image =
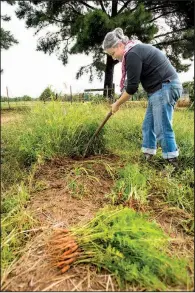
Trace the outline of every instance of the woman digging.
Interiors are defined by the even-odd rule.
[[[176,167],[177,165],[177,158],[179,155],[179,151],[176,143],[175,136],[172,126],[173,113],[175,104],[181,95],[182,93],[182,85],[179,79],[176,71],[166,56],[158,49],[149,44],[145,44],[137,40],[131,40],[126,36],[124,34],[122,28],[116,28],[116,29],[106,34],[103,43],[103,50],[115,60],[122,62],[122,76],[120,84],[120,88],[122,93],[119,99],[111,105],[113,114],[116,113],[121,105],[131,98],[138,88],[139,83],[140,81],[148,96],[148,106],[142,128],[143,139],[142,150],[145,156],[146,160],[150,160],[156,153],[157,146],[157,142],[159,143],[162,149],[162,154],[163,158]],[[126,78],[127,85],[124,87],[125,79]]]

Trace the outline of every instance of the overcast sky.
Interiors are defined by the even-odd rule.
[[[1,75],[1,95],[6,97],[6,86],[8,86],[10,97],[28,95],[34,98],[38,97],[47,86],[51,85],[53,90],[59,92],[68,93],[71,84],[73,93],[83,92],[87,88],[102,88],[104,83],[96,79],[90,84],[88,75],[84,75],[78,80],[76,80],[75,76],[80,67],[90,64],[92,60],[92,57],[81,54],[73,55],[69,57],[68,65],[63,66],[55,54],[49,55],[39,51],[36,51],[37,40],[40,35],[34,36],[35,29],[26,29],[24,20],[19,20],[14,14],[15,7],[1,1],[1,14],[11,16],[11,21],[7,22],[2,22],[1,26],[6,30],[9,30],[19,42],[19,44],[14,45],[7,50],[1,50],[1,68],[5,71]],[[178,74],[182,82],[192,80],[194,76],[194,62],[189,61],[191,64],[190,70],[187,72]],[[119,92],[119,87],[121,72],[121,63],[115,66],[114,79],[116,86],[116,92]]]

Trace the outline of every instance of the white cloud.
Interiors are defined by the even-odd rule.
[[[86,74],[77,81],[75,77],[77,72],[81,66],[88,65],[92,60],[91,56],[87,56],[82,54],[73,55],[69,57],[69,61],[67,66],[63,66],[61,60],[60,62],[55,54],[50,55],[36,51],[36,48],[38,37],[33,35],[35,31],[34,29],[26,29],[24,20],[19,20],[14,14],[15,7],[3,2],[1,3],[2,15],[6,14],[12,17],[11,22],[3,22],[2,25],[4,29],[9,30],[19,42],[19,44],[13,46],[8,50],[2,50],[1,55],[1,68],[3,68],[4,72],[1,76],[1,95],[6,95],[6,86],[8,86],[10,97],[16,96],[29,95],[33,97],[38,97],[41,93],[48,85],[52,85],[56,91],[68,92],[71,84],[73,93],[82,92],[87,88],[102,88],[104,83],[96,79],[91,83],[89,83],[89,78]],[[116,87],[116,92],[119,92],[119,85],[121,73],[121,64],[117,64],[115,67],[114,80]],[[192,80],[194,73],[194,65],[193,61],[190,70],[186,73],[179,74],[182,82],[185,81]],[[67,88],[65,88],[64,83],[66,83]]]

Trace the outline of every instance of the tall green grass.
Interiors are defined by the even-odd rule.
[[[87,105],[78,105],[74,104],[74,106],[68,105],[65,106],[60,103],[54,102],[35,106],[28,115],[24,116],[24,120],[20,123],[15,124],[13,123],[3,128],[3,138],[7,147],[7,151],[9,155],[4,159],[8,160],[10,156],[16,159],[21,166],[29,166],[36,161],[39,156],[41,156],[46,159],[50,159],[56,155],[73,156],[82,155],[89,140],[95,131],[99,124],[99,121],[104,118],[103,111],[99,111],[98,106],[94,112],[94,108]],[[101,154],[105,150],[103,134],[104,134],[104,130],[103,130],[89,149],[89,154]]]

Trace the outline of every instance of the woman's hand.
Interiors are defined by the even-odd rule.
[[[111,105],[112,113],[112,114],[116,113],[119,109],[120,105],[121,105],[133,97],[130,95],[129,95],[125,90],[120,97],[116,102]]]
[[[117,102],[113,103],[111,106],[112,114],[116,113],[119,109],[120,106],[117,104]]]

